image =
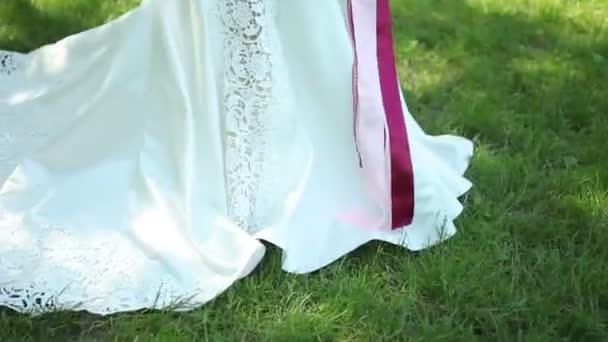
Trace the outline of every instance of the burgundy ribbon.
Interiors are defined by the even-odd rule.
[[[411,224],[414,212],[414,175],[400,90],[394,51],[391,14],[389,0],[348,0],[348,12],[349,23],[355,48],[355,58],[353,78],[355,109],[355,134],[358,153],[370,190],[383,209],[386,216],[390,211],[390,225],[387,218],[382,219],[379,225],[398,229]]]

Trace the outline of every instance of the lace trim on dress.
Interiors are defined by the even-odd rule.
[[[44,219],[26,218],[8,214],[0,210],[0,241],[4,242],[0,247],[0,275],[12,280],[0,279],[0,304],[23,313],[38,314],[60,310],[86,310],[93,313],[104,314],[146,308],[174,307],[178,309],[195,308],[202,298],[209,297],[204,283],[199,280],[194,280],[180,283],[175,278],[168,275],[162,265],[141,263],[146,258],[139,249],[135,248],[126,236],[113,231],[90,240],[85,231],[79,233],[60,225],[44,223]],[[149,267],[144,275],[132,272],[139,267]]]
[[[244,230],[251,231],[258,228],[254,218],[261,179],[264,173],[266,136],[269,109],[273,95],[273,66],[268,27],[273,8],[268,0],[227,0],[219,2],[219,16],[225,30],[225,56],[224,91],[225,127],[225,144],[228,214],[235,223]]]
[[[14,53],[4,52],[0,52],[0,76],[4,75],[5,76],[9,76],[15,72],[17,71],[18,67],[16,54]]]

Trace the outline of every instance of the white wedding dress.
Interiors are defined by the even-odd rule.
[[[382,240],[417,251],[455,234],[453,220],[463,209],[458,199],[471,185],[463,176],[473,149],[470,141],[455,136],[427,136],[407,112],[406,117],[414,172],[415,208],[412,224],[397,230],[365,230],[339,220],[338,213],[355,208],[374,209],[365,187],[353,140],[352,45],[345,22],[344,0],[145,0],[139,7],[111,22],[25,54],[0,51],[0,305],[31,314],[54,310],[80,310],[104,314],[148,308],[193,309],[214,298],[238,279],[247,275],[263,258],[263,239],[283,249],[283,270],[299,273],[315,271],[370,240]]]

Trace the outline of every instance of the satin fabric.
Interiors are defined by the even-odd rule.
[[[0,52],[0,58],[11,61],[0,66],[0,299],[0,304],[21,312],[39,313],[51,310],[81,310],[104,314],[148,308],[193,309],[207,302],[253,270],[264,255],[263,239],[283,249],[283,270],[303,274],[325,266],[370,240],[382,240],[416,251],[440,242],[456,233],[453,221],[463,209],[457,198],[472,186],[463,176],[473,149],[471,141],[455,136],[428,136],[416,123],[401,98],[414,175],[415,210],[411,224],[395,230],[370,230],[344,219],[352,210],[377,218],[383,210],[368,192],[353,138],[353,48],[347,23],[346,0],[209,0],[146,0],[138,8],[111,22],[25,54]]]

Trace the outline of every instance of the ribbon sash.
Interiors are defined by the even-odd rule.
[[[414,191],[413,168],[402,104],[393,43],[392,24],[389,0],[347,0],[349,25],[355,50],[355,58],[353,70],[353,91],[355,116],[354,127],[357,150],[370,192],[382,210],[382,219],[373,225],[380,228],[387,227],[395,229],[404,227],[412,222],[414,210]]]

